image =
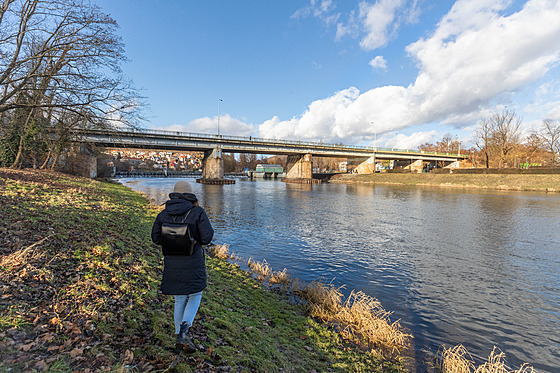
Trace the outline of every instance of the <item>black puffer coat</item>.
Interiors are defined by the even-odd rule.
[[[162,245],[162,223],[170,223],[177,220],[189,210],[191,210],[186,221],[193,236],[196,241],[194,252],[191,256],[185,256],[169,255],[164,257],[164,269],[161,287],[162,293],[170,295],[187,295],[204,290],[207,286],[205,260],[202,246],[211,242],[214,232],[211,224],[204,210],[200,207],[193,204],[198,201],[196,197],[193,193],[170,193],[170,200],[166,202],[166,207],[163,211],[159,213],[153,225],[151,237],[154,244]]]

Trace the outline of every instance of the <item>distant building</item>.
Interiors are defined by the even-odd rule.
[[[281,165],[269,164],[258,164],[253,174],[253,177],[266,178],[276,178],[285,176],[283,167]]]

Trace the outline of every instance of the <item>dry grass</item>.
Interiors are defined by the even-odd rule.
[[[437,365],[442,373],[536,373],[533,367],[525,364],[518,369],[510,369],[505,363],[505,354],[495,347],[489,356],[488,361],[477,367],[472,358],[464,346],[460,345],[450,348],[443,348],[438,354],[436,358],[438,361]]]
[[[272,271],[265,259],[261,262],[256,261],[251,258],[249,258],[248,262],[248,266],[251,272],[252,273],[256,276],[259,281],[264,282],[271,276],[272,272]]]
[[[0,267],[7,267],[12,268],[26,265],[29,262],[31,262],[38,258],[42,256],[42,252],[34,249],[50,238],[50,236],[48,236],[25,248],[23,248],[1,258],[0,261]]]
[[[378,300],[361,292],[352,291],[348,298],[343,302],[342,287],[337,288],[331,283],[325,283],[320,280],[316,280],[304,288],[298,291],[299,295],[309,303],[312,315],[329,322],[333,322],[343,327],[343,333],[349,338],[360,344],[373,348],[380,348],[390,353],[398,352],[407,345],[411,336],[403,332],[399,322],[390,322],[390,313],[386,311]]]
[[[332,319],[332,316],[339,312],[341,308],[343,295],[340,290],[342,287],[337,288],[331,283],[326,284],[320,279],[313,281],[300,291],[298,292],[301,297],[311,304],[312,312],[314,316],[326,319]]]
[[[471,373],[474,369],[474,363],[470,355],[464,346],[460,345],[450,348],[444,348],[438,352],[438,356],[439,362],[437,364],[442,373]]]
[[[286,290],[284,291],[289,290],[291,285],[291,281],[290,277],[287,273],[287,269],[285,268],[284,267],[283,271],[277,271],[273,272],[269,280],[269,284],[275,285],[279,285],[281,289]]]
[[[406,345],[411,336],[403,332],[401,327],[398,321],[392,322],[390,320],[391,313],[386,311],[378,300],[362,292],[356,292],[352,291],[349,297],[336,315],[337,320],[348,326],[346,329],[347,333],[356,339],[364,341],[371,346],[387,347],[398,351],[402,347]]]
[[[338,287],[321,279],[315,280],[308,284],[303,284],[299,279],[289,276],[285,267],[282,271],[273,271],[265,259],[261,262],[249,258],[247,263],[250,273],[263,284],[276,285],[283,291],[293,294],[308,305],[310,315],[336,325],[346,337],[367,348],[376,348],[390,353],[399,352],[402,348],[406,347],[411,336],[403,332],[399,322],[390,322],[390,313],[384,310],[379,301],[361,292],[352,292],[346,301],[341,291],[344,286]],[[234,254],[229,255],[227,245],[216,245],[208,249],[211,255],[220,259],[241,260]]]
[[[225,244],[221,245],[213,245],[208,248],[210,255],[217,258],[221,259],[226,260],[230,257],[229,252],[229,245]]]

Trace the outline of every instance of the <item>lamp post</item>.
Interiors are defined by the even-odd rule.
[[[218,104],[218,116],[217,131],[218,137],[220,133],[220,102],[222,102],[222,99],[219,99]]]

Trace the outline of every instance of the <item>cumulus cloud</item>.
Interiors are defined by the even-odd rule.
[[[428,142],[430,143],[434,143],[442,137],[437,131],[433,130],[431,131],[421,131],[413,133],[409,135],[402,134],[386,135],[382,138],[377,141],[384,145],[383,146],[388,148],[403,149],[411,149],[416,148],[421,145]]]
[[[360,3],[360,7],[359,14],[366,32],[366,36],[361,40],[360,45],[364,50],[373,50],[386,45],[393,27],[396,27],[395,21],[397,9],[401,8],[404,4],[406,0],[380,0],[375,3],[371,4],[364,2]]]
[[[339,40],[343,37],[348,35],[354,38],[361,38],[360,47],[366,51],[370,51],[385,46],[397,33],[402,24],[408,24],[417,22],[420,13],[417,4],[417,0],[378,0],[374,2],[360,1],[358,10],[350,12],[346,21],[341,21],[337,23],[337,27],[335,40]],[[341,18],[340,13],[337,18]]]
[[[218,130],[218,117],[216,116],[212,118],[208,117],[199,118],[192,121],[186,125],[175,124],[171,126],[163,128],[163,130],[183,132],[196,133],[217,134]],[[254,135],[255,129],[253,125],[232,117],[228,114],[224,114],[219,119],[220,134],[227,135],[245,136],[246,137]]]
[[[370,60],[369,65],[373,67],[373,68],[377,68],[386,69],[387,67],[387,62],[384,58],[383,56],[376,56],[374,59]]]
[[[406,48],[409,57],[416,61],[419,71],[417,78],[408,86],[387,86],[375,88],[362,93],[353,87],[337,92],[330,97],[313,102],[301,116],[288,121],[273,119],[260,125],[259,132],[262,137],[323,139],[372,140],[376,135],[416,125],[437,122],[451,123],[458,127],[472,124],[472,120],[496,98],[505,93],[514,92],[542,77],[560,61],[560,3],[556,0],[529,0],[519,12],[504,16],[510,1],[458,0],[442,19],[431,36],[417,41]],[[389,7],[373,11],[374,6],[364,6],[363,12],[371,15],[373,32],[373,18],[386,26],[394,14],[394,8]],[[372,36],[361,41],[370,48],[384,42],[385,38]]]

